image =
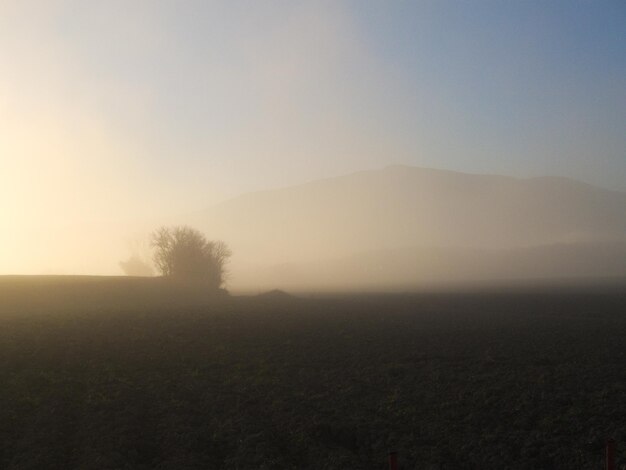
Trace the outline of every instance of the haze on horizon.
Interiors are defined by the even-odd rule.
[[[603,194],[599,235],[588,228],[589,219],[572,221],[575,233],[566,236],[568,224],[535,233],[526,245],[624,242],[624,210],[619,206],[626,188],[626,5],[620,1],[436,2],[314,1],[308,2],[96,1],[7,1],[0,3],[0,214],[5,225],[0,237],[0,274],[121,274],[118,262],[129,255],[131,243],[164,222],[194,220],[207,209],[248,192],[301,185],[353,173],[399,165],[521,178],[558,175],[612,190]],[[253,246],[224,225],[205,218],[203,228],[234,237],[235,267],[245,255],[254,256]],[[294,235],[283,257],[279,246],[267,247],[255,263],[291,262],[298,238]],[[408,248],[400,227],[388,225],[399,232],[375,238],[398,241],[397,245],[359,246],[362,251]],[[415,245],[430,246],[435,229],[426,228],[427,236],[414,236]],[[308,227],[306,257],[309,262],[318,249]],[[595,189],[577,202],[594,213]],[[465,227],[478,239],[482,234],[470,226],[486,216],[480,214]],[[281,227],[261,226],[258,233],[266,234]],[[446,207],[456,200],[446,192]],[[522,241],[505,249],[524,248]],[[339,260],[348,252],[333,253]]]

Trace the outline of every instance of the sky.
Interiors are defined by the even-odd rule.
[[[0,235],[0,273],[119,273],[117,256],[151,225],[172,215],[196,211],[242,193],[397,164],[516,176],[561,175],[626,192],[626,3],[619,1],[334,1],[135,1],[1,0],[0,5],[0,212],[4,229]]]

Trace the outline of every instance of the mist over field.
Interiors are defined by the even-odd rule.
[[[392,166],[381,170],[367,171],[286,188],[241,196],[197,215],[191,222],[222,239],[229,240],[234,251],[231,283],[234,288],[246,288],[282,286],[298,290],[406,289],[492,281],[547,279],[626,277],[626,193],[607,190],[564,178],[551,177],[524,179],[500,176],[467,174],[402,166]]]
[[[94,269],[89,274],[156,275],[150,235],[159,224],[168,223],[196,227],[214,239],[226,241],[234,254],[228,263],[226,280],[229,288],[237,292],[258,292],[276,288],[298,291],[408,290],[494,284],[498,286],[523,282],[599,282],[626,279],[626,192],[610,190],[562,177],[519,178],[497,175],[482,175],[396,165],[296,185],[244,194],[202,210],[135,221],[115,236],[109,233],[115,226],[109,227],[88,243],[91,247],[105,235],[112,239],[101,243],[103,251],[96,256],[85,252],[83,259],[87,264],[109,255],[110,271]],[[65,251],[69,265],[83,246],[78,242],[71,251]],[[71,274],[75,272],[50,270],[39,274]],[[73,236],[82,241],[88,235],[80,231]],[[117,239],[125,229],[128,234],[124,239]]]
[[[517,470],[626,469],[626,4],[623,0],[421,1],[335,0],[0,0],[0,470],[171,470],[324,469]]]
[[[475,279],[623,275],[625,163],[625,70],[622,35],[624,10],[619,2],[591,5],[525,3],[518,5],[452,5],[425,2],[382,5],[375,2],[329,1],[255,5],[239,2],[106,2],[41,1],[3,2],[0,10],[0,211],[5,229],[0,236],[0,274],[123,274],[120,264],[132,257],[151,258],[149,235],[161,225],[187,224],[201,228],[209,239],[221,239],[233,247],[229,282],[232,289],[297,288],[383,288]]]

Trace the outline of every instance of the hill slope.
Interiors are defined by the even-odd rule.
[[[332,260],[356,257],[363,253],[434,250],[445,263],[454,265],[465,257],[455,258],[459,252],[469,250],[489,253],[484,260],[513,250],[523,258],[524,251],[535,253],[535,248],[552,260],[550,246],[558,252],[565,250],[576,260],[579,246],[585,262],[575,263],[576,267],[553,265],[545,274],[541,264],[542,256],[531,255],[539,264],[525,268],[524,274],[550,275],[613,275],[615,270],[603,272],[590,247],[608,246],[621,257],[626,239],[626,193],[606,190],[564,178],[549,177],[526,179],[487,175],[477,175],[393,165],[380,171],[367,171],[276,190],[247,194],[212,208],[193,221],[211,235],[228,241],[234,251],[232,284],[237,287],[237,272],[242,279],[254,267],[258,270],[271,265],[290,265],[323,264]],[[499,278],[500,270],[481,268],[481,256],[471,262],[476,264],[476,273]],[[397,259],[391,255],[386,270],[392,272]],[[409,284],[416,278],[407,271],[404,281]],[[471,278],[476,274],[465,266],[465,277]],[[355,276],[363,280],[363,272],[355,266]],[[314,277],[306,282],[315,285]],[[495,267],[500,262],[488,261]]]

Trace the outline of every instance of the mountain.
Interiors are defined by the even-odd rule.
[[[209,209],[190,222],[206,231],[210,238],[221,238],[231,246],[235,254],[231,268],[233,286],[254,285],[253,273],[257,273],[259,284],[271,279],[274,285],[262,287],[281,287],[293,284],[295,279],[302,279],[302,288],[328,285],[341,275],[343,286],[353,280],[353,287],[398,284],[409,285],[427,282],[429,278],[462,280],[527,277],[610,276],[624,274],[626,246],[626,193],[607,190],[565,178],[549,177],[522,179],[502,176],[480,175],[403,166],[392,166],[381,170],[367,171],[286,188],[246,194]],[[367,266],[374,259],[377,270]]]

